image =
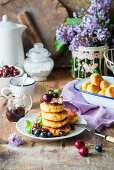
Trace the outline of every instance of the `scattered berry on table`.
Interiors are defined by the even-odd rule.
[[[96,145],[95,150],[98,152],[102,152],[102,147],[100,145]]]
[[[88,149],[84,146],[79,149],[79,154],[82,156],[87,156],[88,154]]]
[[[41,132],[38,128],[37,130],[34,131],[34,135],[38,137],[39,137],[39,136]]]
[[[81,140],[77,140],[75,143],[75,147],[79,149],[83,146],[85,146],[84,142]]]

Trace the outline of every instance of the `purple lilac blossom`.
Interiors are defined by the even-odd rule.
[[[107,28],[107,23],[108,25],[110,21],[109,16],[109,10],[112,0],[89,0],[91,1],[91,5],[87,10],[88,13],[84,13],[86,14],[82,17],[82,21],[81,24],[77,25],[79,24],[74,23],[73,27],[71,26],[63,26],[56,31],[56,39],[63,42],[63,44],[67,44],[69,48],[70,51],[74,51],[80,46],[87,46],[85,47],[96,46],[98,43],[98,46],[107,44],[107,40],[109,39],[111,35]],[[77,14],[80,15],[79,11],[77,11]],[[73,16],[76,17],[75,13],[74,12]],[[82,9],[82,12],[85,12],[84,9]],[[113,29],[114,25],[110,27],[112,27]],[[76,9],[78,10],[77,6]]]
[[[24,143],[24,140],[20,137],[17,136],[16,133],[14,133],[10,135],[8,139],[10,145],[16,147]]]

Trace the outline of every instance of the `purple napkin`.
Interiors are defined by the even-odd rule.
[[[104,126],[109,127],[112,125],[114,125],[114,109],[101,107],[102,106],[95,106],[86,102],[81,93],[74,89],[74,84],[77,83],[78,80],[74,80],[65,85],[65,86],[61,94],[62,97],[63,95],[63,100],[66,108],[69,108],[73,110],[79,114],[77,115],[80,115],[86,120],[88,124],[92,126],[97,130],[100,132]]]

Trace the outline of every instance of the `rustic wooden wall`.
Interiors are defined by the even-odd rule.
[[[41,37],[42,40],[46,48],[51,52],[55,62],[55,66],[69,66],[70,57],[69,56],[67,57],[63,54],[58,55],[57,53],[56,55],[56,50],[53,44],[53,40],[55,35],[56,29],[58,27],[63,23],[65,22],[65,20],[68,16],[68,15],[72,16],[72,12],[75,11],[75,7],[78,6],[82,7],[87,6],[89,6],[90,2],[89,0],[31,0],[0,0],[0,18],[1,18],[3,14],[7,14],[9,19],[14,22],[18,22],[17,18],[17,14],[18,15],[24,11],[28,10],[30,14],[34,24],[36,27],[36,29]],[[32,47],[32,46],[25,33],[24,33],[23,37],[25,52],[29,50],[28,49]],[[114,0],[113,1],[111,8],[111,13],[113,13],[114,9]]]
[[[67,9],[70,15],[71,16],[72,16],[72,12],[75,11],[75,7],[77,6],[82,7],[91,5],[90,4],[90,0],[59,0]],[[114,15],[114,0],[112,0],[111,10],[110,8],[111,13],[113,13]]]

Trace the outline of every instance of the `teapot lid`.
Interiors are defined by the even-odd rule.
[[[34,47],[27,52],[26,55],[28,57],[33,59],[34,60],[38,60],[36,61],[40,60],[43,60],[48,58],[51,54],[47,49],[45,49],[42,43],[38,43],[34,44]]]
[[[2,17],[2,21],[0,23],[0,28],[13,28],[17,26],[15,23],[8,21],[8,19],[7,15],[3,15]]]

